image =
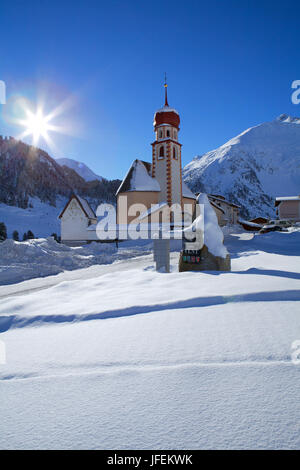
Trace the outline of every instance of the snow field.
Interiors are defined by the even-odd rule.
[[[0,287],[0,338],[6,345],[7,363],[0,366],[0,448],[177,449],[230,449],[300,449],[300,368],[291,362],[291,345],[300,335],[300,230],[287,233],[272,233],[262,236],[241,233],[225,235],[225,244],[232,257],[232,272],[177,273],[178,253],[171,253],[172,273],[155,273],[151,254],[129,259],[119,259],[110,265],[99,265]],[[121,249],[126,256],[135,254],[134,245],[129,243]],[[141,245],[136,251],[140,256],[144,249]]]

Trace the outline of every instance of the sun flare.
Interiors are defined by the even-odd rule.
[[[51,125],[49,123],[49,117],[43,115],[42,109],[38,109],[36,113],[34,113],[27,109],[26,112],[27,117],[21,123],[25,128],[25,134],[24,136],[28,135],[32,135],[34,144],[38,143],[41,136],[47,141],[49,139],[48,132],[51,128]]]
[[[32,146],[37,146],[43,143],[46,144],[46,149],[50,151],[54,154],[58,154],[62,152],[57,145],[61,141],[59,137],[56,140],[54,134],[59,134],[63,136],[74,136],[78,137],[82,132],[82,128],[77,121],[73,109],[77,102],[76,96],[70,95],[54,107],[49,109],[49,102],[47,105],[47,96],[40,93],[41,95],[36,103],[32,102],[24,96],[20,96],[12,97],[8,105],[4,116],[7,123],[21,128],[20,133],[16,135],[16,140],[22,140],[26,138],[31,141]],[[65,114],[72,109],[72,116]]]
[[[52,123],[53,118],[54,118],[62,111],[58,108],[48,114],[44,114],[41,104],[38,105],[35,110],[32,105],[24,100],[19,102],[20,108],[20,112],[24,116],[15,120],[16,124],[24,128],[24,130],[17,138],[21,140],[26,137],[32,136],[32,143],[35,147],[42,138],[53,152],[56,148],[56,147],[48,132],[53,132],[64,133],[65,129]]]

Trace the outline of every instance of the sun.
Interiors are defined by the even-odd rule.
[[[26,109],[26,118],[20,123],[25,127],[24,136],[28,135],[32,135],[33,139],[33,144],[36,145],[42,136],[47,142],[49,139],[48,131],[51,130],[51,126],[49,122],[49,116],[44,116],[42,110],[38,109],[35,113],[28,109]]]

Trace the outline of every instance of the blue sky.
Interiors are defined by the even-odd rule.
[[[12,102],[15,96],[23,96],[35,103],[43,97],[45,113],[62,103],[67,103],[62,114],[53,119],[53,124],[65,127],[70,135],[51,133],[56,149],[52,156],[73,158],[84,162],[96,172],[108,178],[122,178],[134,158],[141,158],[150,161],[153,136],[153,114],[163,103],[163,87],[164,71],[168,76],[169,104],[177,108],[181,116],[180,140],[183,145],[183,165],[196,156],[217,147],[247,128],[272,119],[283,113],[300,115],[300,106],[291,103],[291,82],[300,78],[300,35],[299,30],[300,8],[294,1],[234,1],[154,0],[150,1],[52,0],[0,0],[0,79],[6,82],[8,103]],[[0,134],[17,136],[21,128],[7,123],[7,115],[11,111],[9,104],[0,106]],[[40,140],[39,146],[48,150],[46,143]]]

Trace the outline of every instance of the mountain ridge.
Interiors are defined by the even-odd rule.
[[[66,166],[74,170],[80,176],[86,181],[92,181],[97,180],[102,181],[103,177],[100,176],[93,172],[85,163],[69,158],[55,158],[56,162],[61,166]]]
[[[217,193],[222,194],[233,202],[241,206],[241,216],[246,217],[254,217],[258,215],[265,215],[272,218],[275,214],[274,201],[275,196],[286,196],[300,193],[300,119],[282,113],[277,119],[251,127],[231,139],[221,146],[200,156],[196,156],[183,170],[183,177],[188,186],[195,192]]]
[[[66,166],[62,166],[46,152],[39,148],[31,146],[12,137],[6,138],[0,137],[0,202],[25,209],[28,207],[32,198],[38,198],[41,202],[56,206],[56,200],[61,197],[69,198],[74,191],[81,196],[86,198],[95,206],[102,202],[110,202],[115,203],[115,193],[120,183],[120,180],[107,180],[103,178],[99,180],[87,181],[83,178],[73,169]]]

